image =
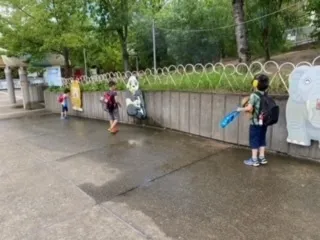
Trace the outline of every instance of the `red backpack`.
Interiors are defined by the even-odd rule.
[[[104,97],[107,102],[106,101],[106,106],[107,110],[112,111],[116,108],[117,105],[115,100],[115,96],[109,92],[108,92],[106,93],[105,93]]]
[[[58,101],[60,103],[62,103],[64,99],[62,93],[60,96],[59,94]]]

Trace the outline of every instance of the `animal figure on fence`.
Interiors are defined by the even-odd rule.
[[[293,70],[289,77],[289,98],[287,102],[286,111],[287,130],[288,132],[287,142],[304,146],[311,146],[311,140],[320,141],[320,70],[320,66],[300,66]]]
[[[139,119],[145,119],[147,116],[143,95],[140,89],[139,88],[139,83],[137,77],[133,75],[132,77],[131,75],[126,86],[128,90],[126,92],[126,100],[127,114],[130,116],[135,117]]]

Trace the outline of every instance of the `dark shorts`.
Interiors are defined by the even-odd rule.
[[[257,149],[261,147],[265,147],[266,145],[266,138],[267,128],[266,126],[254,125],[250,125],[249,130],[249,142],[251,149]]]
[[[68,106],[66,106],[62,105],[62,112],[68,112]]]
[[[114,121],[115,120],[119,121],[119,109],[117,108],[112,111],[108,111],[110,118],[110,120]]]

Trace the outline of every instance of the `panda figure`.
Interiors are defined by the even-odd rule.
[[[146,114],[145,101],[144,103],[143,95],[140,89],[139,88],[139,84],[138,80],[136,76],[130,76],[130,77],[126,86],[128,90],[126,92],[126,100],[127,114],[130,116],[135,117],[139,119],[145,119],[147,115]]]

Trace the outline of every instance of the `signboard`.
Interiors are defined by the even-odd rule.
[[[83,109],[81,107],[82,104],[81,99],[81,91],[79,82],[80,81],[75,80],[71,81],[70,89],[71,101],[73,110],[78,111],[83,111]]]
[[[97,69],[98,68],[94,68],[90,69],[90,75],[93,76],[94,76],[98,74]]]
[[[62,85],[62,83],[61,70],[59,66],[56,66],[52,67],[47,67],[46,70],[46,75],[47,81],[49,86],[57,86],[61,87]]]

